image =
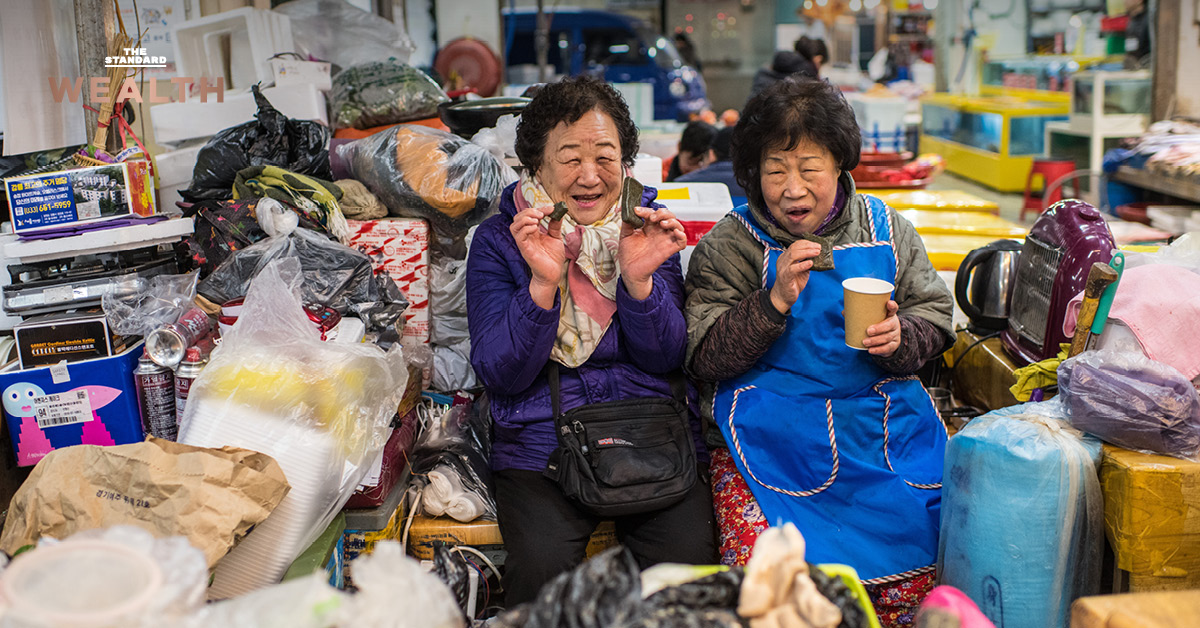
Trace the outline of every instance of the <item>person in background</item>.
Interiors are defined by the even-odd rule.
[[[820,69],[829,58],[828,47],[823,39],[803,36],[794,42],[794,50],[803,57],[811,65],[811,71],[807,68],[803,73],[813,78],[819,78],[819,73]]]
[[[733,166],[730,149],[730,144],[734,131],[734,127],[725,127],[718,131],[711,145],[710,163],[704,168],[682,175],[675,180],[679,182],[715,182],[724,184],[728,187],[735,206],[746,203],[746,193],[739,183],[734,175]]]
[[[761,68],[757,71],[753,79],[748,101],[762,92],[769,87],[796,73],[816,77],[816,69],[811,62],[795,51],[785,50],[776,52],[770,66]]]
[[[699,57],[692,41],[688,35],[681,30],[675,33],[673,38],[675,46],[685,64],[689,65],[698,72],[703,72],[702,63]]]
[[[678,153],[670,162],[665,180],[671,182],[681,175],[700,169],[706,165],[710,155],[709,151],[712,141],[716,134],[716,129],[712,124],[696,120],[688,123],[683,130],[678,146]]]
[[[544,583],[584,560],[588,539],[602,519],[567,498],[558,483],[542,474],[557,445],[547,365],[554,361],[560,373],[562,412],[587,404],[626,399],[672,396],[669,374],[681,367],[686,344],[680,252],[687,244],[683,227],[672,213],[653,202],[657,191],[647,188],[635,213],[646,222],[637,230],[622,221],[618,200],[638,149],[638,131],[623,100],[611,85],[585,75],[545,85],[526,107],[517,128],[516,151],[525,171],[502,193],[498,213],[479,225],[467,260],[466,293],[472,364],[488,393],[493,424],[492,465],[498,523],[508,554],[503,583],[509,606],[532,600]],[[711,564],[716,558],[711,492],[702,478],[680,502],[659,510],[614,518],[618,539],[631,550],[642,568],[661,562]],[[555,202],[565,202],[568,211],[560,220],[550,221]],[[697,429],[697,452],[703,453]]]
[[[857,193],[850,172],[859,161],[861,140],[853,111],[836,86],[820,80],[787,78],[749,102],[732,137],[733,171],[750,199],[716,224],[698,243],[689,261],[686,309],[689,335],[687,369],[701,383],[709,449],[723,564],[744,564],[760,532],[780,522],[794,522],[806,538],[809,561],[848,564],[859,572],[885,627],[909,625],[920,602],[935,583],[943,464],[947,434],[932,401],[913,372],[953,344],[952,297],[929,260],[914,226],[878,199]],[[866,351],[845,345],[842,280],[862,276],[886,280],[895,286],[883,321],[867,328]],[[814,259],[826,257],[815,236],[828,242],[832,265],[814,273]]]

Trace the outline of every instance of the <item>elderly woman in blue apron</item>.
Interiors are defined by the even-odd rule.
[[[850,172],[859,161],[861,139],[853,112],[836,87],[816,79],[786,79],[747,104],[733,138],[734,172],[750,199],[719,222],[699,243],[690,260],[687,279],[688,369],[706,388],[707,439],[712,453],[713,494],[721,533],[722,562],[744,564],[759,533],[769,525],[792,521],[806,537],[809,562],[847,563],[859,572],[885,625],[908,625],[921,599],[932,586],[937,555],[945,432],[931,399],[913,372],[953,344],[952,297],[932,266],[912,225],[876,198],[857,193]],[[845,345],[842,280],[853,277],[879,278],[895,285],[885,320],[868,328],[864,351]],[[830,251],[822,256],[822,239]]]

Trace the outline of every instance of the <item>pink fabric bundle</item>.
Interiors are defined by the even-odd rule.
[[[933,589],[926,598],[918,611],[915,621],[917,628],[947,628],[951,627],[964,628],[995,628],[994,624],[983,614],[972,600],[959,590],[951,586],[943,585]]]

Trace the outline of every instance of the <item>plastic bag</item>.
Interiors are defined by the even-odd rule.
[[[335,129],[351,128],[364,129],[429,118],[437,116],[438,105],[450,101],[439,85],[425,73],[407,64],[392,60],[363,62],[344,69],[333,78],[331,91],[329,95],[331,121]]]
[[[453,345],[469,338],[466,304],[466,260],[443,257],[430,264],[429,271],[430,293],[430,342],[439,345]],[[475,226],[467,234],[466,243],[469,251],[469,245]]]
[[[1103,501],[1097,471],[1100,460],[1101,442],[1068,425],[1062,405],[1057,399],[1046,402],[1022,404],[976,417],[948,441],[942,497],[942,513],[938,568],[939,583],[956,587],[968,595],[991,621],[1012,628],[1068,625],[1073,600],[1099,592],[1100,561],[1104,538]]]
[[[102,308],[114,333],[124,336],[143,336],[160,327],[176,322],[184,311],[192,307],[196,291],[198,272],[176,275],[160,275],[150,278],[147,289],[124,297],[114,293],[105,293],[102,297]]]
[[[14,581],[15,573],[0,575],[0,580],[12,580],[5,585],[22,594],[21,600],[7,600],[0,624],[6,628],[28,628],[67,625],[69,616],[88,615],[87,600],[93,600],[101,609],[88,618],[95,621],[102,615],[107,615],[107,625],[155,627],[187,617],[203,607],[208,577],[207,563],[202,552],[191,546],[184,537],[155,538],[151,533],[131,525],[81,531],[62,540],[45,538],[32,550],[15,558],[14,563],[26,560],[48,559],[46,555],[36,556],[47,547],[79,548],[80,554],[62,554],[37,570],[27,569],[20,582]],[[101,567],[91,549],[96,542],[142,556],[150,561],[161,576],[160,584],[150,597],[137,589],[148,584],[137,573],[115,587],[104,579],[112,577],[111,565],[96,573],[85,570]],[[75,573],[60,578],[55,574],[47,581],[38,577],[38,572],[52,566],[75,569]],[[73,604],[65,606],[60,598],[46,599],[62,593],[54,587],[69,586],[73,583]],[[37,604],[39,598],[52,603],[50,607]]]
[[[480,386],[477,377],[470,362],[470,339],[465,339],[453,345],[433,347],[433,369],[431,386],[434,391],[441,391],[470,390]]]
[[[392,215],[427,219],[438,235],[461,237],[470,227],[483,221],[498,205],[501,192],[518,177],[513,170],[481,147],[446,132],[416,125],[401,125],[370,137],[337,146],[335,150],[337,159],[343,160],[351,177],[365,184],[388,208]]]
[[[220,598],[238,595],[277,581],[295,558],[316,539],[359,486],[383,448],[408,377],[404,359],[398,344],[386,352],[373,345],[321,342],[318,331],[303,310],[300,286],[304,278],[298,260],[286,259],[269,262],[252,283],[239,318],[192,386],[180,428],[180,442],[204,447],[241,446],[268,454],[280,464],[292,489],[268,519],[258,526],[217,565],[211,595]]]
[[[520,120],[519,115],[507,114],[498,118],[494,127],[481,129],[471,138],[472,142],[484,148],[500,160],[506,157],[515,157],[516,128]]]
[[[198,153],[190,188],[179,193],[185,200],[191,202],[203,200],[228,200],[233,198],[232,189],[238,171],[251,166],[275,165],[297,173],[328,180],[333,180],[329,162],[328,147],[331,135],[328,128],[316,122],[290,119],[273,107],[255,84],[252,89],[258,109],[256,120],[225,129],[213,136]]]
[[[1174,367],[1147,358],[1141,354],[1110,351],[1087,351],[1063,362],[1058,369],[1059,395],[1068,412],[1070,423],[1076,428],[1094,435],[1105,441],[1124,448],[1196,460],[1200,450],[1200,397],[1190,381]]]
[[[354,580],[358,590],[339,625],[360,628],[459,628],[466,625],[462,612],[457,606],[452,591],[435,576],[429,573],[415,560],[404,555],[403,547],[395,541],[379,541],[371,554],[363,555],[354,561]]]
[[[463,397],[456,397],[451,407],[433,416],[415,443],[410,459],[413,480],[422,484],[422,492],[431,494],[422,498],[422,505],[445,504],[445,514],[476,514],[475,518],[454,517],[463,522],[477,519],[496,520],[496,506],[490,490],[489,460],[491,447],[488,437],[487,417],[480,413],[473,412],[473,404]],[[436,486],[430,476],[435,470],[450,486]]]
[[[327,61],[339,67],[346,67],[375,60],[393,58],[400,62],[407,62],[415,47],[404,31],[388,20],[360,9],[343,0],[294,0],[274,7],[273,11],[285,14],[290,18],[293,36],[299,51],[313,58]]]
[[[385,271],[375,274],[370,258],[358,251],[335,242],[320,234],[307,229],[297,229],[291,232],[272,237],[236,252],[199,284],[197,291],[212,303],[221,304],[244,295],[251,283],[270,262],[282,259],[296,259],[303,272],[302,297],[305,303],[318,303],[332,308],[344,315],[352,313],[362,319],[372,334],[386,334],[385,340],[393,341],[408,303],[395,283]]]
[[[236,598],[210,604],[185,620],[174,624],[166,623],[167,628],[208,628],[214,626],[238,626],[260,628],[333,628],[339,625],[339,619],[351,605],[351,596],[329,585],[327,575],[321,571],[310,575],[258,590]]]

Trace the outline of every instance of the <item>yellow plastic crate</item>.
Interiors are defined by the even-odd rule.
[[[921,234],[927,255],[936,270],[943,271],[956,271],[967,254],[974,249],[982,247],[996,240],[994,236],[951,234]],[[1023,237],[1014,239],[1023,241]]]
[[[896,210],[913,209],[936,211],[982,212],[994,214],[1000,213],[998,204],[963,191],[955,190],[917,190],[879,189],[868,193],[879,198]]]
[[[907,209],[897,212],[912,224],[919,234],[975,235],[1002,238],[1022,239],[1028,234],[1028,229],[1021,225],[988,213],[969,211],[954,211]]]

